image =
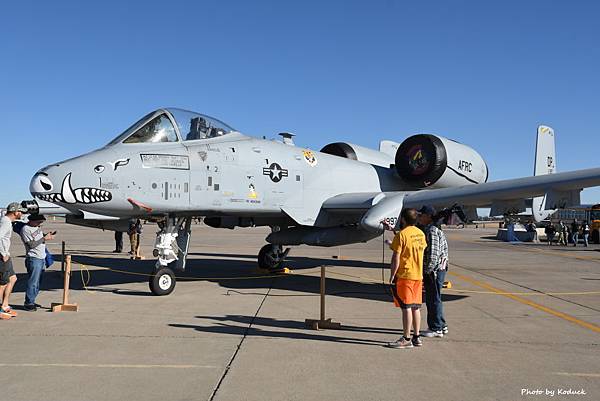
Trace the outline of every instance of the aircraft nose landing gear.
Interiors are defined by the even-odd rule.
[[[258,256],[258,262],[259,268],[267,270],[276,270],[280,269],[282,264],[287,256],[291,248],[283,249],[282,245],[277,245],[267,244],[260,249]]]
[[[174,290],[176,283],[176,279],[173,271],[169,268],[165,267],[166,268],[161,268],[155,271],[149,280],[149,284],[151,292],[155,295],[161,296],[170,294]]]
[[[181,218],[168,217],[163,225],[158,225],[161,229],[157,234],[153,255],[158,258],[155,268],[149,280],[149,287],[151,292],[155,295],[161,296],[170,294],[174,290],[176,282],[176,278],[172,269],[183,271],[185,267],[191,232],[191,217],[179,217]]]

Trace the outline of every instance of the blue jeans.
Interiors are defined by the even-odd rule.
[[[25,305],[33,305],[38,294],[40,290],[40,285],[45,268],[45,260],[31,257],[26,257],[25,264],[29,277],[27,284],[25,296]]]
[[[425,294],[427,310],[427,321],[429,329],[435,331],[443,330],[441,329],[446,326],[446,322],[443,313],[442,297],[441,292],[447,271],[443,270],[444,271],[439,271],[435,274],[425,274],[423,282],[425,289]]]
[[[584,241],[584,245],[587,247],[589,244],[589,233],[584,233],[583,235]]]
[[[577,233],[573,233],[572,235],[572,239],[575,247],[576,245],[577,247],[577,245],[579,238],[579,234]]]

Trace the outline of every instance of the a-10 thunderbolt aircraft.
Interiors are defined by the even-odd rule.
[[[487,183],[488,169],[482,157],[468,146],[440,136],[427,134],[413,135],[402,142],[382,141],[378,151],[348,143],[330,143],[319,152],[294,145],[292,134],[282,133],[282,141],[260,139],[246,136],[217,119],[180,109],[166,108],[149,113],[105,146],[89,153],[44,167],[33,176],[29,189],[36,201],[25,201],[32,212],[66,214],[67,223],[126,232],[129,218],[135,217],[157,222],[159,227],[154,252],[158,260],[150,282],[151,291],[159,296],[170,293],[176,284],[173,269],[185,269],[192,218],[202,216],[207,225],[219,228],[269,226],[272,230],[257,257],[260,268],[274,269],[284,260],[291,245],[334,246],[364,242],[383,234],[385,221],[396,226],[401,208],[430,204],[439,208],[460,205],[467,214],[472,214],[476,207],[491,207],[493,215],[525,209],[528,199],[537,219],[545,218],[555,208],[578,204],[581,188],[600,185],[600,168],[555,173],[554,131],[542,125],[538,129],[535,176]]]

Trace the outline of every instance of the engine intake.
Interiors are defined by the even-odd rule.
[[[487,181],[488,175],[488,168],[482,157],[474,150],[467,146],[443,137],[427,134],[419,134],[407,138],[399,147],[395,156],[395,167],[398,174],[405,182],[417,188],[434,187],[440,188],[482,183]]]

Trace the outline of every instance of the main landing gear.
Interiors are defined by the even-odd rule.
[[[149,280],[149,287],[151,292],[155,295],[161,296],[170,294],[174,290],[176,283],[176,278],[173,270],[183,271],[185,267],[191,232],[191,217],[167,217],[163,224],[159,224],[160,230],[157,235],[153,252],[153,255],[158,258],[153,272]]]
[[[281,245],[277,245],[267,244],[260,249],[258,256],[258,262],[259,268],[266,270],[279,270],[281,266],[290,251],[290,247],[284,250]]]

